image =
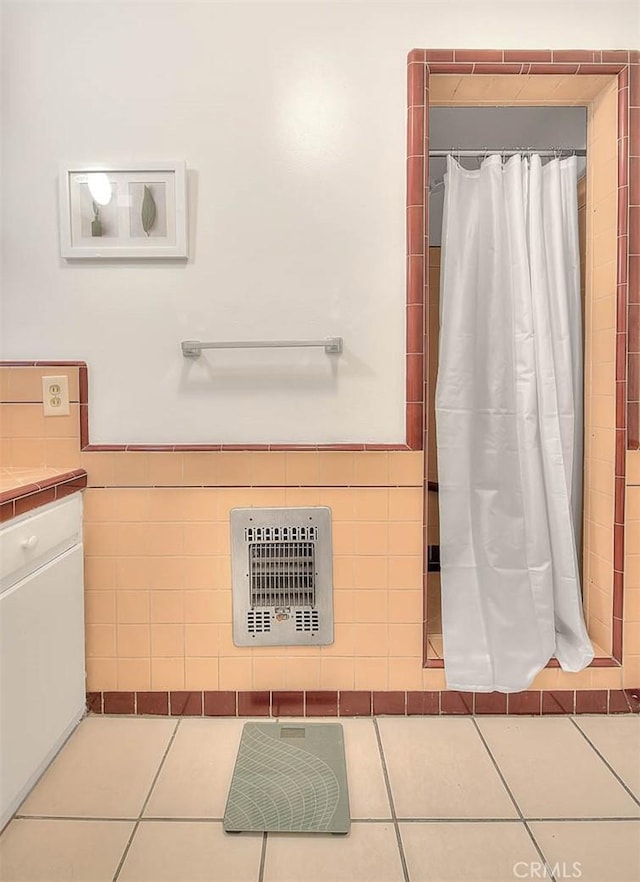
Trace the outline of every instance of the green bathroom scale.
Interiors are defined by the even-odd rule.
[[[248,832],[290,832],[347,834],[350,829],[350,812],[342,725],[330,723],[248,723],[244,725],[223,820],[224,831],[231,833]]]

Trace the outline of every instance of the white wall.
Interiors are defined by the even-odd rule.
[[[406,54],[413,47],[633,48],[640,43],[637,0],[400,3],[32,2],[7,2],[3,7],[3,358],[84,359],[90,367],[91,440],[95,443],[403,441],[404,432],[404,247]],[[60,160],[106,161],[184,158],[189,168],[191,258],[186,262],[69,263],[59,258],[56,176]],[[301,338],[342,334],[346,352],[336,361],[319,351],[209,353],[194,365],[181,358],[180,339]]]

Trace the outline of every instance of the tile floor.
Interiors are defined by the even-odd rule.
[[[638,882],[640,878],[640,716],[541,717],[390,717],[343,719],[352,819],[350,836],[283,834],[224,834],[221,823],[243,719],[86,717],[0,837],[0,881],[5,882],[107,882],[244,882],[334,882],[419,882],[497,882],[524,879],[580,879],[584,882]]]

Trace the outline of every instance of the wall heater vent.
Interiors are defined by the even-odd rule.
[[[234,637],[235,645],[293,645],[306,644],[325,645],[333,642],[331,511],[325,507],[303,508],[233,509],[230,516],[231,526]]]

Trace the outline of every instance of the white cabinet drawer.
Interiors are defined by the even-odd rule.
[[[0,590],[4,590],[65,550],[82,541],[82,500],[79,492],[62,501],[53,503],[10,523],[0,531]]]

